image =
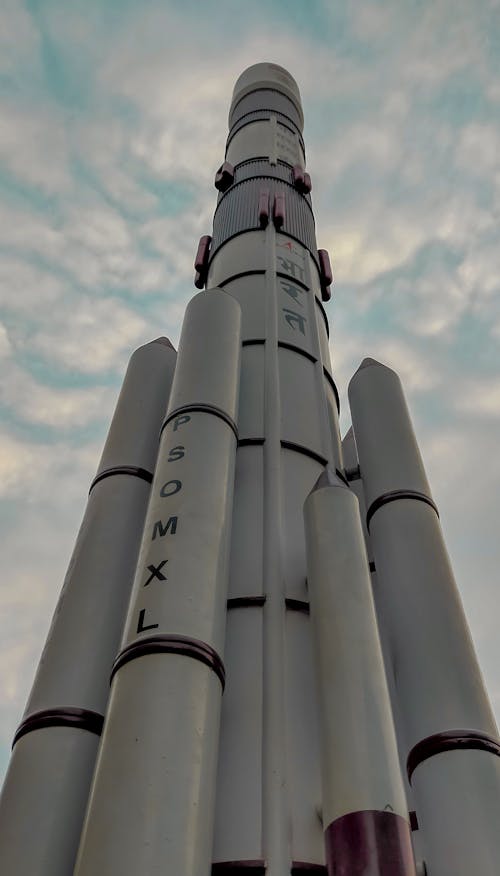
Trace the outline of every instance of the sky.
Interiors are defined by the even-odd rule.
[[[402,378],[462,598],[493,706],[500,717],[499,573],[500,563],[500,220],[500,0],[307,0],[218,1],[209,5],[191,0],[3,0],[0,9],[0,542],[2,565],[0,588],[0,779],[7,762],[13,733],[20,720],[70,556],[128,358],[135,347],[164,333],[176,344],[186,303],[194,293],[192,265],[199,235],[210,232],[215,199],[213,173],[223,159],[229,103],[235,79],[250,64],[268,60],[286,67],[299,83],[304,107],[307,160],[312,177],[318,244],[330,252],[336,277],[329,306],[332,360],[341,395],[343,434],[350,427],[346,392],[349,378],[366,355],[395,368]]]

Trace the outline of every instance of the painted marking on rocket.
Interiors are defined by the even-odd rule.
[[[168,561],[167,559],[162,560],[158,566],[151,564],[147,566],[147,570],[151,573],[150,576],[143,586],[145,587],[149,585],[155,578],[160,581],[164,581],[167,580],[166,576],[160,571]]]
[[[280,280],[280,284],[283,291],[291,297],[300,307],[304,306],[300,300],[299,293],[303,295],[303,290],[299,287],[290,282],[287,282],[283,280]]]
[[[276,248],[282,248],[287,249],[291,253],[293,253],[303,259],[304,259],[304,255],[302,251],[294,242],[289,240],[285,242],[276,244]]]
[[[182,489],[182,481],[174,479],[167,482],[161,487],[160,492],[160,496],[163,498],[173,495],[178,492]]]
[[[180,426],[184,425],[192,419],[189,415],[185,414],[186,415],[180,415],[174,419],[174,424],[173,431],[177,431],[177,429],[181,427]]]
[[[158,628],[159,624],[144,624],[146,610],[142,609],[139,613],[139,616],[137,628],[137,634],[150,629]]]
[[[185,447],[182,445],[177,445],[168,452],[168,456],[167,461],[170,462],[177,461],[184,457],[185,453]]]
[[[305,317],[300,314],[293,311],[287,308],[282,308],[283,312],[285,315],[285,319],[288,324],[294,332],[298,329],[305,337],[305,326],[307,321]]]
[[[170,528],[170,534],[175,535],[177,530],[178,516],[169,517],[169,518],[166,524],[164,526],[161,520],[156,521],[154,524],[152,538],[151,540],[155,540],[156,536],[163,537],[168,533]]]
[[[284,258],[283,256],[277,255],[277,260],[280,264],[284,272],[297,279],[304,282],[305,274],[304,268],[291,259],[289,258]]]

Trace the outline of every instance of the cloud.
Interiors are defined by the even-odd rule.
[[[230,96],[235,79],[245,66],[266,58],[287,66],[300,84],[306,116],[306,141],[319,243],[331,250],[336,280],[331,312],[333,367],[342,393],[344,430],[350,422],[344,389],[364,355],[373,355],[401,373],[470,621],[493,696],[500,692],[494,609],[498,559],[496,526],[500,477],[495,441],[500,397],[498,382],[500,178],[497,171],[499,94],[492,39],[495,3],[439,0],[427,9],[387,0],[346,5],[317,1],[304,14],[260,1],[238,12],[225,0],[201,18],[198,4],[62,3],[56,0],[29,6],[8,0],[0,26],[0,110],[0,183],[6,192],[0,212],[0,348],[5,429],[0,441],[0,512],[3,516],[4,584],[0,605],[9,620],[9,638],[3,639],[0,684],[7,693],[0,729],[6,740],[19,718],[62,580],[126,360],[134,347],[162,332],[177,337],[186,302],[193,293],[193,259],[199,235],[210,232],[215,196],[212,177],[223,156]]]
[[[68,150],[64,126],[60,115],[56,109],[51,106],[42,108],[33,104],[23,106],[4,100],[0,102],[0,161],[14,179],[41,190],[45,194],[60,194],[70,189],[72,181],[68,163]]]

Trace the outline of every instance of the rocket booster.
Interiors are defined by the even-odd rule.
[[[239,382],[240,332],[240,305],[222,290],[214,289],[197,295],[188,305],[181,336],[176,370],[167,415],[163,424],[159,454],[122,646],[113,665],[110,702],[74,876],[124,876],[168,872],[190,876],[210,874],[220,703],[226,677],[223,662],[234,463],[237,435],[236,419]]]
[[[109,673],[120,640],[136,564],[142,530],[158,448],[158,433],[167,403],[177,355],[166,338],[161,338],[136,350],[130,360],[97,473],[91,485],[87,507],[22,722],[15,735],[13,753],[0,800],[0,858],[2,871],[10,876],[33,873],[39,876],[68,876],[74,864],[109,693]]]
[[[325,830],[326,858],[329,876],[337,874],[383,876],[388,872],[397,876],[415,876],[408,812],[399,764],[397,745],[373,600],[357,499],[346,483],[326,470],[307,499],[304,507],[311,607],[313,624],[320,706],[322,748],[323,822]]]
[[[392,370],[371,359],[366,358],[350,382],[349,396],[367,509],[367,519],[377,572],[377,601],[383,613],[400,720],[399,742],[404,751],[408,778],[413,791],[421,836],[422,848],[429,876],[464,876],[473,872],[491,876],[497,871],[500,852],[498,817],[500,810],[500,750],[496,725],[487,697],[443,539],[438,516],[415,438],[399,379]]]

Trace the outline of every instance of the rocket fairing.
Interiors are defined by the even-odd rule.
[[[136,350],[130,361],[97,472],[91,486],[87,507],[23,719],[14,739],[13,753],[0,800],[0,868],[8,876],[21,876],[33,872],[40,876],[67,876],[73,869],[109,692],[109,671],[118,648],[136,564],[142,528],[158,449],[158,432],[167,403],[177,355],[166,338],[161,338]]]
[[[339,399],[332,371],[327,313],[333,276],[327,252],[317,248],[311,198],[312,180],[306,168],[301,98],[293,77],[276,64],[250,66],[237,80],[231,102],[226,150],[214,179],[218,195],[211,233],[201,236],[195,259],[195,294],[186,312],[167,414],[160,428],[158,413],[116,414],[111,446],[134,435],[131,453],[105,451],[75,554],[76,560],[17,740],[0,815],[0,857],[7,848],[8,875],[121,876],[382,876],[497,876],[500,853],[500,745],[444,547],[436,512],[396,374],[372,360],[365,360],[349,386],[353,428],[341,443],[338,421]],[[142,403],[142,395],[168,383],[158,359],[134,387],[132,403]],[[87,599],[92,618],[90,658],[74,630]],[[48,727],[31,718],[33,709],[48,717],[64,705],[66,725]],[[95,601],[102,593],[102,553],[110,564],[111,594],[104,608]],[[146,419],[144,438],[152,458],[147,463],[138,447]],[[96,762],[97,726],[107,716]],[[127,615],[128,583],[139,552]],[[150,494],[156,447],[155,423],[161,440]],[[18,819],[34,778],[35,794]],[[113,577],[127,556],[127,574]]]
[[[498,732],[481,676],[441,532],[437,509],[430,493],[399,379],[391,369],[367,358],[350,382],[349,396],[367,508],[367,518],[377,571],[378,603],[382,608],[394,676],[394,692],[400,717],[399,742],[405,753],[406,767],[415,802],[422,848],[429,876],[464,876],[472,872],[487,876],[497,873],[500,854],[498,819],[500,808],[500,750]]]
[[[228,576],[228,560],[237,431],[236,422],[239,382],[241,306],[221,289],[212,289],[191,299],[186,312],[168,411],[162,429],[160,448],[124,636],[113,667],[110,700],[74,876],[127,876],[165,872],[187,876],[201,876],[210,872],[220,705],[225,676],[223,660]]]

